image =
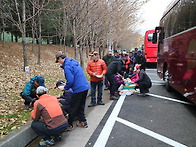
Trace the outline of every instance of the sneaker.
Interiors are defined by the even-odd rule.
[[[96,106],[96,103],[91,103],[87,106],[90,107]]]
[[[62,136],[60,135],[56,136],[55,135],[55,140],[60,141],[62,141]]]
[[[119,99],[115,96],[110,96],[110,100],[117,100]]]
[[[29,105],[25,105],[24,109],[27,110],[29,110]]]
[[[53,140],[47,140],[41,139],[41,141],[39,143],[40,146],[53,146],[55,144]]]
[[[88,126],[87,122],[86,121],[84,122],[80,121],[82,122],[77,123],[77,126],[87,128]]]
[[[104,105],[106,104],[101,101],[99,101],[98,100],[97,105]]]

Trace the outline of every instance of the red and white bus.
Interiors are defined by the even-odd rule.
[[[174,0],[168,7],[160,21],[160,26],[155,28],[155,32],[153,35],[153,43],[158,42],[157,71],[158,75],[164,80],[166,81],[166,87],[168,91],[172,88],[176,90],[193,102],[196,103],[196,0]]]
[[[153,34],[155,30],[149,30],[147,31],[146,31],[144,39],[144,52],[145,58],[147,63],[156,63],[157,61],[157,43],[155,44],[152,43]]]

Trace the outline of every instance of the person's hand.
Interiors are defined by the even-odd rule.
[[[97,74],[97,72],[95,72],[94,71],[93,76],[96,76]]]

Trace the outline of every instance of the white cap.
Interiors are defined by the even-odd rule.
[[[47,90],[47,88],[43,86],[39,86],[36,90],[36,94],[42,94],[46,92]]]

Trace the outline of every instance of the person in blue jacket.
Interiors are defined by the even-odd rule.
[[[45,81],[45,79],[41,76],[36,75],[29,80],[31,81],[28,81],[25,85],[24,89],[23,90],[20,94],[21,97],[25,100],[24,105],[25,103],[25,109],[28,110],[31,103],[32,106],[37,99],[38,99],[36,95],[36,91],[37,87],[42,86],[46,87],[44,83]]]
[[[88,94],[88,89],[90,89],[90,85],[86,78],[80,65],[75,59],[67,58],[65,54],[61,51],[58,51],[56,55],[56,63],[60,63],[61,64],[61,68],[64,69],[64,73],[66,81],[66,85],[64,87],[65,90],[69,90],[71,88],[73,91],[70,104],[69,116],[68,123],[69,123],[68,130],[71,130],[73,127],[73,122],[76,116],[78,117],[79,122],[77,125],[77,126],[81,126],[86,128],[88,127],[84,112],[84,107],[86,102],[87,92]]]

